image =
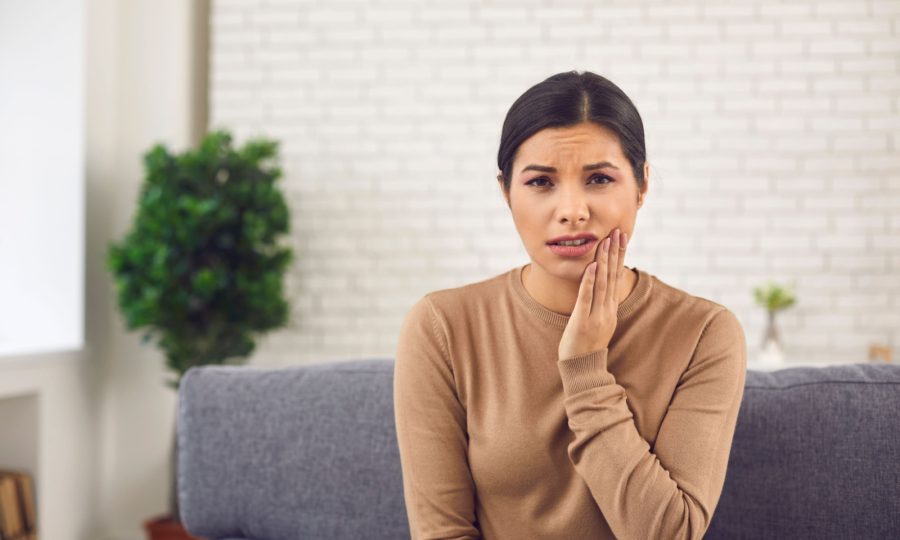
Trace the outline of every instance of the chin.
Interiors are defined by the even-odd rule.
[[[548,262],[539,262],[533,261],[537,265],[541,267],[544,272],[558,278],[573,281],[581,281],[586,266],[591,262],[587,256],[583,259],[571,259],[555,258]]]

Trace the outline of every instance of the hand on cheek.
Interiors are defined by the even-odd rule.
[[[619,229],[615,229],[609,236],[601,241],[595,254],[595,260],[588,265],[582,277],[575,306],[561,338],[558,350],[558,356],[560,360],[607,348],[617,324],[617,294],[619,282],[624,279],[624,257],[627,244],[627,235],[620,233]]]

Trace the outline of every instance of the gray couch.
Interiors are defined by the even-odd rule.
[[[181,383],[178,419],[178,491],[183,523],[192,534],[215,539],[409,539],[392,408],[392,359],[372,359],[274,369],[226,366],[199,367],[188,370]],[[792,368],[771,372],[749,370],[723,492],[705,539],[849,539],[900,538],[900,364],[857,364],[844,366]]]

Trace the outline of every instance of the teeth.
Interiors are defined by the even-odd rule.
[[[558,243],[558,245],[571,246],[583,245],[584,244],[588,242],[588,239],[578,239],[580,240],[570,241],[563,241]]]

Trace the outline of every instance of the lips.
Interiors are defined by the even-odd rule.
[[[592,240],[588,240],[585,244],[578,246],[567,246],[556,244],[548,243],[548,247],[550,251],[559,256],[573,258],[581,258],[593,251],[597,243],[596,239]]]
[[[560,242],[565,241],[570,241],[582,239],[596,240],[596,236],[590,233],[580,233],[575,235],[570,235],[557,237],[547,241],[547,245],[554,245]]]

